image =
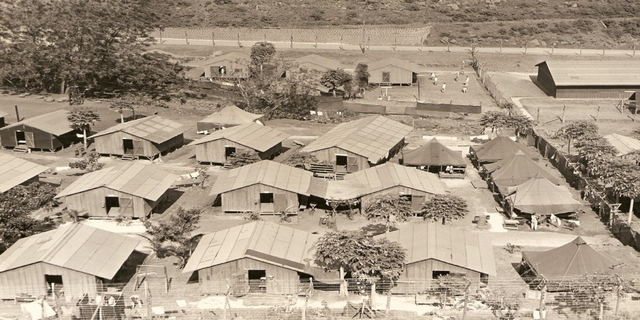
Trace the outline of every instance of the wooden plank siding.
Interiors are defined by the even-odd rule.
[[[260,193],[264,192],[276,194],[283,194],[286,198],[286,208],[298,208],[300,204],[298,194],[263,184],[255,184],[247,187],[234,190],[221,194],[222,208],[224,212],[262,212],[260,205]]]
[[[573,86],[569,87],[556,87],[555,97],[559,99],[621,99],[625,97],[624,91],[640,91],[640,87],[628,87],[620,86],[614,87],[596,86]]]
[[[556,90],[556,86],[554,80],[546,63],[538,64],[538,72],[536,80],[539,87],[547,94],[555,96]]]
[[[247,78],[249,74],[248,62],[244,61],[233,61],[226,59],[213,63],[213,64],[204,66],[204,72],[206,78]],[[219,68],[224,66],[226,70],[226,74],[224,76],[219,73]]]
[[[336,164],[336,154],[345,155],[355,158],[358,166],[358,170],[362,170],[367,169],[371,167],[371,165],[366,157],[350,152],[341,148],[335,147],[331,147],[324,149],[315,151],[310,153],[316,156],[319,161],[326,161],[334,165]]]
[[[174,148],[180,147],[184,142],[183,134],[178,135],[160,144],[157,144],[147,140],[133,136],[121,131],[118,131],[107,135],[95,137],[94,142],[97,153],[105,155],[116,155],[120,156],[124,155],[124,150],[123,139],[130,139],[134,141],[140,141],[143,147],[135,151],[132,155],[150,158],[154,158],[162,153],[166,152]]]
[[[411,85],[413,82],[413,71],[403,69],[392,65],[389,65],[378,69],[369,70],[370,74],[369,83],[374,84],[384,83],[395,84],[404,84]],[[390,81],[388,82],[383,81],[383,72],[389,72]]]
[[[77,210],[82,213],[86,213],[90,216],[106,216],[105,197],[108,196],[116,196],[120,198],[130,198],[133,206],[133,211],[128,211],[128,216],[139,218],[146,217],[160,200],[155,202],[146,200],[146,199],[110,189],[105,187],[98,188],[89,190],[64,197],[63,200],[66,204],[68,209],[73,210]]]
[[[45,275],[61,275],[63,284],[64,293],[66,297],[81,298],[83,294],[87,293],[92,297],[99,291],[96,282],[97,278],[95,276],[65,268],[52,265],[47,263],[40,262],[0,273],[0,299],[11,299],[19,294],[24,293],[36,296],[47,294],[47,285],[45,281]]]
[[[438,286],[436,280],[432,278],[433,271],[447,271],[458,274],[463,274],[471,283],[470,290],[475,290],[479,288],[481,280],[481,273],[454,265],[446,263],[433,259],[429,259],[409,264],[406,265],[404,273],[402,274],[397,282],[397,286],[394,290],[394,293],[403,294],[414,294]]]
[[[363,210],[367,208],[369,204],[375,201],[377,197],[385,195],[391,195],[398,196],[402,194],[405,195],[420,196],[424,196],[427,202],[431,196],[431,195],[425,192],[401,186],[396,186],[363,196],[360,198],[361,202],[361,207]]]
[[[234,147],[238,150],[243,149],[252,149],[248,147],[227,139],[222,138],[217,140],[207,142],[196,145],[196,160],[200,162],[222,164],[226,162],[225,147]],[[261,160],[272,160],[282,149],[282,143],[280,142],[264,152],[260,152],[256,151]]]
[[[75,131],[69,133],[58,137],[49,133],[27,125],[18,125],[13,127],[0,129],[0,141],[3,147],[15,148],[18,145],[15,133],[17,131],[22,131],[28,133],[33,133],[34,143],[33,149],[50,150],[56,150],[69,145],[78,140]]]
[[[198,274],[201,293],[212,294],[225,294],[227,291],[227,280],[231,285],[236,278],[232,275],[243,272],[247,273],[248,270],[266,270],[266,277],[273,276],[274,284],[268,285],[266,293],[271,294],[297,294],[300,281],[297,271],[292,270],[268,263],[249,258],[242,258],[237,260],[211,267],[198,270]]]

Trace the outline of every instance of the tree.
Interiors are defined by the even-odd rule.
[[[603,319],[604,308],[608,305],[607,297],[613,295],[617,290],[620,285],[620,279],[616,274],[598,273],[585,275],[580,279],[573,280],[572,283],[567,283],[567,287],[572,288],[567,293],[555,296],[560,309],[568,308],[572,311],[580,314],[586,311],[592,311],[597,310],[598,315],[598,319]]]
[[[589,136],[598,135],[598,129],[597,125],[593,122],[583,121],[578,121],[566,125],[560,128],[556,133],[556,137],[567,140],[568,144],[568,154],[571,155],[571,146],[572,140],[580,139],[585,136]]]
[[[147,46],[154,42],[148,33],[157,27],[158,17],[146,0],[116,0],[112,1],[88,0],[51,1],[43,0],[7,0],[0,9],[0,35],[5,41],[0,42],[0,78],[3,83],[28,91],[64,92],[65,87],[76,86],[92,89],[93,94],[118,91],[148,93],[153,95],[164,94],[170,86],[183,83],[182,67],[177,64],[142,54]]]
[[[257,42],[252,46],[250,55],[252,68],[252,73],[256,73],[255,70],[258,69],[261,75],[263,70],[263,66],[271,62],[275,56],[276,52],[275,46],[269,42]]]
[[[383,219],[387,225],[387,233],[389,230],[390,225],[396,222],[396,221],[403,222],[407,220],[412,216],[411,205],[411,201],[396,195],[382,195],[372,200],[365,209],[365,215],[367,219]]]
[[[282,163],[287,165],[293,167],[305,168],[312,164],[317,164],[322,162],[313,154],[304,152],[300,152],[297,150],[292,152],[288,157],[284,159]]]
[[[462,198],[454,195],[435,195],[423,205],[422,212],[425,220],[430,220],[439,221],[443,219],[450,221],[464,218],[469,212],[466,201]]]
[[[226,164],[233,168],[237,168],[254,163],[261,161],[258,155],[254,150],[248,149],[240,149],[230,155],[227,159]]]
[[[328,271],[339,271],[339,277],[343,282],[340,287],[340,296],[347,296],[347,283],[345,279],[346,272],[352,271],[352,269],[355,265],[357,250],[366,244],[367,239],[362,232],[345,230],[326,233],[318,241],[316,249],[315,258],[317,265]]]
[[[507,114],[503,112],[499,111],[489,111],[481,115],[480,123],[483,128],[491,128],[493,132],[497,132],[501,129],[505,128],[509,128],[514,129],[518,132],[524,132],[533,126],[533,121],[527,117],[522,115],[512,114]]]
[[[587,165],[592,160],[598,158],[614,156],[617,154],[617,150],[604,138],[598,134],[599,135],[586,135],[575,141],[574,145],[577,150],[581,160]]]
[[[355,70],[355,75],[356,85],[362,90],[368,86],[370,74],[368,70],[368,65],[365,63],[358,63]]]
[[[48,211],[58,204],[54,198],[57,192],[55,188],[48,184],[42,184],[35,182],[26,186],[22,185],[18,185],[3,193],[0,193],[0,253],[10,246],[16,241],[21,238],[29,236],[38,232],[46,231],[52,227],[43,221],[32,218],[29,213],[42,208]]]
[[[184,267],[195,245],[191,233],[197,229],[200,220],[201,210],[196,208],[186,209],[181,207],[167,219],[155,223],[148,221],[144,223],[146,231],[149,236],[152,248],[159,258],[164,258],[168,256],[176,256],[179,260],[179,268]]]
[[[70,162],[69,165],[70,168],[77,168],[82,170],[86,170],[86,172],[92,172],[103,168],[104,164],[99,162],[100,156],[97,152],[93,151],[88,154],[84,159],[77,161]]]
[[[334,98],[336,95],[336,90],[338,87],[350,85],[352,81],[352,76],[348,73],[342,69],[336,69],[332,70],[329,70],[324,73],[321,78],[320,82],[326,87],[331,88]]]
[[[133,102],[127,99],[117,99],[111,103],[110,108],[117,110],[120,114],[120,122],[123,123],[125,122],[124,117],[124,110],[130,110],[132,113],[132,120],[135,120],[136,118],[135,110],[136,106]]]
[[[76,108],[69,113],[67,118],[71,123],[72,128],[83,131],[83,140],[85,151],[87,148],[87,134],[90,130],[91,126],[97,121],[100,121],[100,116],[95,112],[91,110],[84,108]]]

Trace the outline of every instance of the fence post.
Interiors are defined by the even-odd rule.
[[[539,122],[540,112],[540,107],[538,107],[537,110],[536,122]]]
[[[633,51],[632,56],[635,57],[636,48],[635,43],[632,47]]]
[[[318,46],[318,29],[314,30],[316,31],[315,34],[315,47],[317,50]]]
[[[215,46],[215,35],[213,30],[211,34],[212,40],[212,46]]]
[[[291,35],[290,42],[290,48],[293,48],[293,35]]]
[[[525,42],[524,50],[525,48],[524,52],[525,56],[527,54],[528,42]]]
[[[580,55],[582,55],[582,51],[583,45],[584,44],[580,43]]]
[[[163,42],[163,38],[162,29],[159,30],[160,34],[160,44],[164,43]]]
[[[501,39],[500,42],[500,49],[499,53],[502,53],[503,41],[503,39]]]
[[[185,37],[185,41],[188,46],[189,44],[188,35],[187,30],[184,31]]]
[[[605,52],[606,44],[603,44],[603,51],[602,55],[605,56]]]
[[[237,35],[237,39],[238,45],[240,47],[242,47],[242,45],[240,39],[240,34],[238,31]]]
[[[563,124],[565,121],[565,115],[566,109],[566,105],[564,105],[563,108],[562,116],[561,121]]]

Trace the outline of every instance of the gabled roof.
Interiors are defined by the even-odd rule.
[[[298,64],[307,63],[314,64],[327,69],[337,69],[341,67],[341,63],[339,61],[314,54],[310,54],[296,59],[295,60]]]
[[[205,123],[210,123],[220,125],[227,125],[232,126],[239,125],[253,122],[263,117],[263,115],[254,114],[243,110],[234,105],[230,105],[225,107],[219,111],[214,113],[203,119],[198,122]]]
[[[333,147],[337,147],[362,156],[367,158],[369,162],[374,164],[387,157],[389,151],[412,131],[411,127],[390,119],[378,115],[374,115],[357,120],[344,123],[338,125],[325,134],[301,149],[300,152],[313,152]]]
[[[562,246],[548,251],[540,252],[522,252],[523,259],[530,265],[537,274],[549,280],[560,281],[569,278],[573,278],[597,272],[611,272],[610,267],[617,263],[599,253],[587,244],[581,237],[577,237],[572,241]]]
[[[635,60],[587,61],[574,61],[565,60],[561,61],[545,61],[535,65],[539,67],[546,64],[552,76],[556,86],[640,86],[640,61]]]
[[[421,68],[418,64],[408,61],[395,58],[387,58],[380,60],[369,63],[368,68],[369,72],[376,70],[386,67],[390,65],[406,70],[411,71],[415,73],[419,72]]]
[[[477,157],[480,163],[495,162],[499,161],[515,154],[519,150],[520,150],[531,159],[539,160],[539,155],[528,149],[528,147],[512,140],[508,137],[500,136],[474,149]]]
[[[433,139],[426,144],[416,149],[403,152],[403,165],[424,166],[445,166],[449,165],[458,166],[467,166],[461,154],[462,153],[451,150],[433,138]]]
[[[210,195],[215,195],[257,184],[261,184],[292,192],[299,194],[308,195],[308,191],[313,175],[311,172],[289,166],[272,161],[265,160],[230,170],[221,172],[211,189]]]
[[[155,115],[119,124],[97,133],[90,137],[89,138],[99,137],[121,131],[139,138],[147,140],[157,144],[164,142],[181,134],[188,129],[183,125],[177,122]]]
[[[205,67],[203,66],[213,65],[216,63],[223,61],[228,61],[244,63],[245,61],[247,64],[251,61],[250,55],[244,53],[236,52],[232,52],[218,56],[213,57],[198,61],[194,61],[188,64],[192,66],[198,66]]]
[[[3,193],[16,186],[34,177],[47,170],[48,168],[32,162],[6,154],[0,154],[0,193]]]
[[[514,194],[510,196],[513,202],[514,207],[524,213],[548,215],[555,214],[560,214],[574,212],[579,209],[582,205],[579,201],[575,200],[569,189],[565,186],[559,186],[554,184],[542,176],[539,175],[518,186]]]
[[[276,129],[252,122],[249,123],[221,130],[218,130],[198,140],[189,143],[189,146],[201,144],[221,139],[226,139],[237,143],[258,151],[263,152],[267,150],[288,138],[288,135]]]
[[[515,155],[509,158],[507,163],[499,169],[491,173],[491,179],[499,188],[503,188],[517,186],[525,182],[534,177],[539,176],[543,177],[556,184],[558,183],[557,179],[553,174],[542,167],[539,164],[532,160],[519,150]]]
[[[164,171],[155,165],[146,165],[135,162],[122,166],[111,167],[85,174],[75,181],[55,197],[59,198],[79,193],[101,187],[104,187],[139,197],[153,201],[158,200],[165,192],[178,178],[178,176]]]
[[[134,238],[114,233],[77,223],[61,226],[57,229],[27,237],[19,240],[0,256],[0,272],[6,271],[41,262],[85,273],[106,279],[112,279],[137,246],[140,241]]]
[[[203,236],[182,272],[187,273],[244,258],[249,258],[296,271],[303,272],[307,270],[307,259],[312,258],[319,235],[270,222],[257,221],[223,230]]]
[[[21,125],[26,125],[52,134],[58,136],[74,131],[72,127],[72,123],[67,119],[69,111],[62,109],[59,110],[29,118],[2,128],[0,130],[3,130]]]
[[[406,264],[410,264],[431,259],[486,274],[496,276],[496,270],[492,243],[487,233],[472,232],[434,223],[415,223],[389,233],[376,236],[376,238],[387,238],[391,241],[398,242],[406,251]]]
[[[640,151],[640,140],[626,136],[615,133],[603,137],[618,151],[616,156],[621,156],[629,154],[635,152]]]

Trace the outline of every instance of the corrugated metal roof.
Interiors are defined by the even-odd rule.
[[[0,272],[18,268],[31,264],[41,262],[97,276],[106,279],[112,279],[136,247],[140,241],[134,238],[110,232],[81,224],[76,223],[61,226],[57,229],[21,239],[12,246],[0,256]]]
[[[221,139],[226,139],[237,143],[258,151],[263,152],[267,150],[288,138],[288,135],[276,129],[252,122],[222,130],[218,130],[202,138],[187,144],[190,146],[197,145]]]
[[[181,134],[187,130],[186,126],[174,121],[157,116],[150,116],[139,119],[119,124],[97,133],[89,138],[93,138],[110,134],[116,132],[121,131],[142,139],[148,140],[157,144],[164,142]]]
[[[67,110],[61,109],[59,110],[48,113],[25,119],[25,120],[15,123],[0,129],[3,130],[21,125],[27,125],[31,127],[39,129],[57,136],[63,135],[63,134],[74,131],[72,124],[67,118],[69,113]]]
[[[0,154],[0,193],[3,193],[16,186],[34,177],[47,170],[48,168],[32,162],[6,154]]]
[[[217,112],[216,112],[201,120],[198,122],[205,123],[210,123],[223,126],[225,125],[234,126],[253,122],[263,117],[263,115],[254,114],[243,110],[234,105],[230,105]]]
[[[230,170],[221,172],[210,191],[210,195],[215,195],[256,184],[262,184],[300,194],[307,195],[313,176],[312,172],[267,160],[262,161]]]
[[[182,273],[189,273],[198,270],[222,264],[243,258],[251,258],[292,270],[304,272],[308,269],[309,258],[313,257],[317,240],[319,239],[319,235],[270,222],[257,221],[223,230],[203,236],[184,269]]]
[[[616,156],[621,156],[640,151],[640,140],[626,136],[615,133],[603,137],[618,151]]]
[[[135,162],[123,166],[111,167],[85,174],[75,181],[55,197],[59,198],[101,187],[105,187],[153,201],[159,199],[170,186],[179,178],[178,176],[164,171],[157,166],[153,165],[146,165]]]
[[[535,66],[547,65],[556,86],[640,86],[640,61],[634,60],[627,60],[623,61],[619,60],[603,61],[544,61]]]
[[[341,63],[339,61],[314,54],[310,54],[296,59],[294,60],[299,64],[305,63],[309,63],[313,64],[329,69],[337,69],[341,67]]]
[[[390,65],[416,73],[420,71],[420,66],[415,63],[408,61],[395,58],[387,58],[373,62],[368,65],[368,69],[370,72],[379,69],[384,68]]]
[[[438,260],[443,262],[490,275],[496,275],[496,270],[492,242],[486,233],[466,231],[434,223],[416,223],[386,234],[376,236],[376,238],[387,238],[392,241],[398,242],[406,251],[406,265],[430,259]]]
[[[313,152],[333,147],[337,147],[362,156],[367,158],[369,162],[374,164],[387,157],[390,150],[407,135],[412,131],[411,127],[379,115],[374,115],[357,120],[340,124],[335,127],[325,134],[301,149],[300,152]]]

